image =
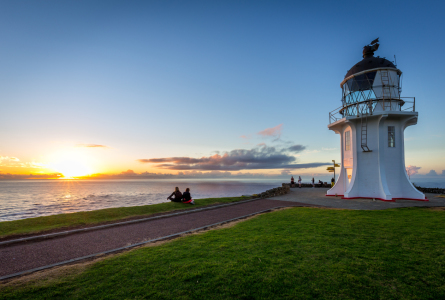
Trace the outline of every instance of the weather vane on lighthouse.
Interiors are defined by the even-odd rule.
[[[340,85],[342,89],[342,106],[329,113],[329,129],[340,135],[341,139],[341,169],[339,177],[334,187],[327,191],[327,196],[341,195],[345,198],[373,198],[388,201],[400,199],[426,200],[424,195],[415,188],[409,180],[405,169],[404,146],[404,131],[408,126],[417,124],[418,114],[415,110],[415,97],[400,97],[401,91],[401,71],[390,61],[384,58],[374,57],[374,53],[379,47],[378,38],[363,48],[363,59],[352,67],[347,73]]]

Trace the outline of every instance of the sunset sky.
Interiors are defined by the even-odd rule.
[[[403,97],[416,97],[416,109],[419,113],[418,124],[405,130],[406,165],[416,166],[420,174],[445,176],[445,100],[441,90],[445,81],[444,63],[445,1],[135,1],[19,1],[0,1],[0,178],[48,178],[59,172],[69,176],[100,174],[118,177],[164,178],[162,174],[202,177],[245,177],[326,174],[326,165],[334,159],[340,161],[340,137],[328,129],[328,113],[342,105],[340,84],[349,68],[362,59],[362,48],[379,36],[381,46],[375,54],[393,61],[396,54],[397,66],[403,73]]]

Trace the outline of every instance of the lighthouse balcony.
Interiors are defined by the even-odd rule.
[[[351,118],[375,115],[386,114],[390,113],[393,114],[403,114],[415,112],[415,97],[401,97],[397,98],[391,98],[387,99],[383,98],[379,98],[367,99],[367,100],[349,103],[343,101],[343,105],[340,107],[330,112],[329,113],[329,124],[336,122],[344,118]]]

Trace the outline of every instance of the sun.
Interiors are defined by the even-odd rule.
[[[55,171],[64,175],[63,179],[70,179],[74,178],[88,175],[93,173],[92,169],[90,168],[88,163],[90,159],[82,153],[75,151],[60,153],[52,157],[49,167]]]
[[[91,174],[91,170],[81,162],[77,160],[71,159],[66,159],[53,164],[53,168],[58,172],[62,173],[63,174],[65,179],[73,178],[86,175]]]

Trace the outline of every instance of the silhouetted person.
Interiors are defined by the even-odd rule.
[[[292,185],[296,183],[295,182],[293,176],[291,178],[291,183]]]
[[[182,202],[184,203],[188,203],[193,205],[195,204],[193,199],[192,198],[190,193],[190,189],[188,188],[185,189],[187,190],[183,193],[182,198]]]
[[[180,192],[178,187],[175,187],[175,191],[166,199],[173,201],[171,202],[181,202],[181,200],[183,196],[181,192]]]

